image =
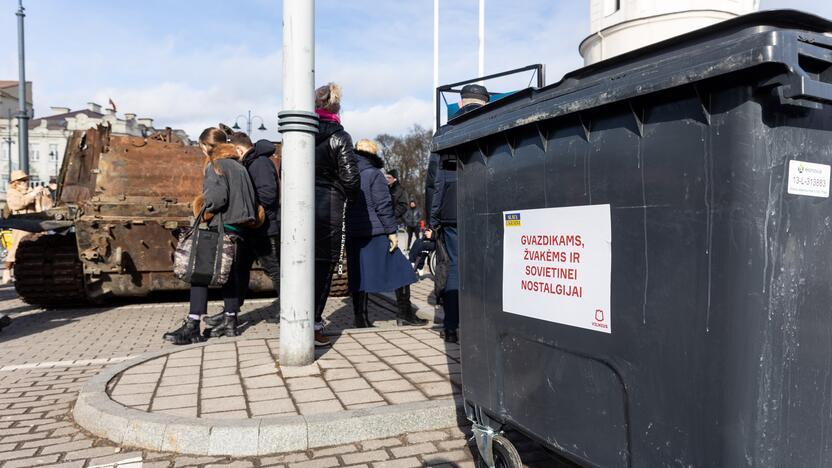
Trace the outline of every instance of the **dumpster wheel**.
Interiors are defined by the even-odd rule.
[[[518,451],[510,441],[502,435],[498,434],[494,434],[491,438],[491,446],[493,461],[493,467],[488,465],[481,454],[477,459],[477,466],[481,468],[521,468],[524,466]]]

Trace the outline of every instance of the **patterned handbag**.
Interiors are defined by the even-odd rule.
[[[218,215],[218,230],[199,229],[199,225],[202,221],[205,210],[204,206],[192,226],[183,230],[179,237],[179,241],[174,253],[174,274],[179,278],[193,285],[210,286],[220,286],[226,283],[236,254],[236,243],[231,235],[226,234],[222,220],[222,213]]]

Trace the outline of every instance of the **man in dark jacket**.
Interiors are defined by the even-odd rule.
[[[230,140],[248,173],[255,191],[256,203],[265,211],[265,221],[260,227],[248,230],[243,237],[245,239],[238,245],[238,286],[240,290],[240,305],[242,306],[248,289],[251,267],[256,259],[269,278],[278,297],[280,292],[280,264],[279,179],[276,168],[271,159],[275,152],[275,145],[267,140],[259,140],[254,146],[246,133],[235,132],[230,135]],[[221,323],[222,316],[218,314],[205,319],[206,326],[214,328]]]
[[[386,178],[393,204],[395,218],[398,226],[404,225],[404,216],[407,210],[407,195],[399,180],[399,173],[397,169],[392,168],[387,171]]]
[[[331,83],[316,90],[316,112],[320,118],[319,128],[315,141],[315,273],[314,281],[315,299],[315,346],[327,346],[331,341],[322,333],[323,329],[322,315],[330,291],[332,276],[337,266],[342,259],[342,251],[345,239],[343,227],[345,203],[360,190],[360,177],[351,137],[340,123],[340,88]]]
[[[430,189],[429,212],[429,222],[431,230],[441,230],[438,248],[442,248],[447,255],[441,256],[447,258],[447,278],[442,292],[442,302],[445,315],[442,336],[447,342],[458,342],[459,308],[458,300],[459,288],[457,267],[458,253],[456,189],[456,159],[451,156],[431,153],[428,169],[428,180],[426,180],[426,197]],[[453,119],[489,103],[489,95],[487,89],[480,85],[465,85],[460,92],[462,98],[460,111],[451,118],[448,125],[453,125]],[[434,138],[446,130],[447,125],[437,131]]]
[[[417,240],[420,230],[420,224],[422,220],[422,215],[421,211],[417,206],[415,201],[411,200],[408,208],[404,216],[405,224],[408,236],[407,246],[408,251],[412,245],[412,241],[415,237]]]

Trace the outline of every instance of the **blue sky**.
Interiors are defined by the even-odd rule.
[[[229,122],[249,109],[263,117],[270,132],[254,135],[275,138],[276,117],[281,101],[281,2],[277,0],[242,0],[235,2],[209,0],[121,2],[97,0],[26,0],[27,79],[34,81],[35,114],[46,115],[50,106],[82,107],[89,100],[105,105],[110,97],[117,103],[119,113],[130,112],[156,119],[157,126],[169,125],[186,129],[192,136],[217,121]],[[316,81],[336,81],[344,85],[343,123],[357,137],[372,137],[381,132],[401,133],[414,124],[431,125],[432,51],[432,0],[318,0],[316,4]],[[588,0],[486,0],[486,73],[541,62],[546,64],[549,83],[583,64],[576,47],[588,33]],[[440,83],[476,76],[477,0],[441,0]],[[17,79],[16,18],[17,0],[0,0],[0,79]],[[832,18],[832,2],[817,0],[762,0],[761,8],[796,8]]]

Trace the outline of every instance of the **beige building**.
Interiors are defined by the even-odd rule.
[[[120,118],[113,109],[104,109],[98,104],[90,102],[84,109],[72,110],[67,107],[51,107],[49,115],[29,120],[29,152],[30,180],[32,184],[47,183],[51,177],[56,177],[60,169],[68,140],[72,133],[77,130],[85,130],[102,124],[111,126],[113,134],[139,136],[149,135],[156,131],[151,118],[138,118],[136,114],[126,113]],[[0,162],[0,200],[4,200],[10,172],[10,161],[13,169],[18,169],[17,122],[13,116],[10,121],[7,116],[0,116],[0,142],[2,146]],[[183,130],[174,130],[183,140],[188,141],[188,135]],[[16,110],[17,102],[15,92],[14,106]]]
[[[14,117],[19,112],[18,87],[18,81],[10,81],[0,80],[0,118],[6,119],[10,116]],[[32,104],[32,83],[27,81],[26,84],[26,107],[31,117],[33,111]]]

